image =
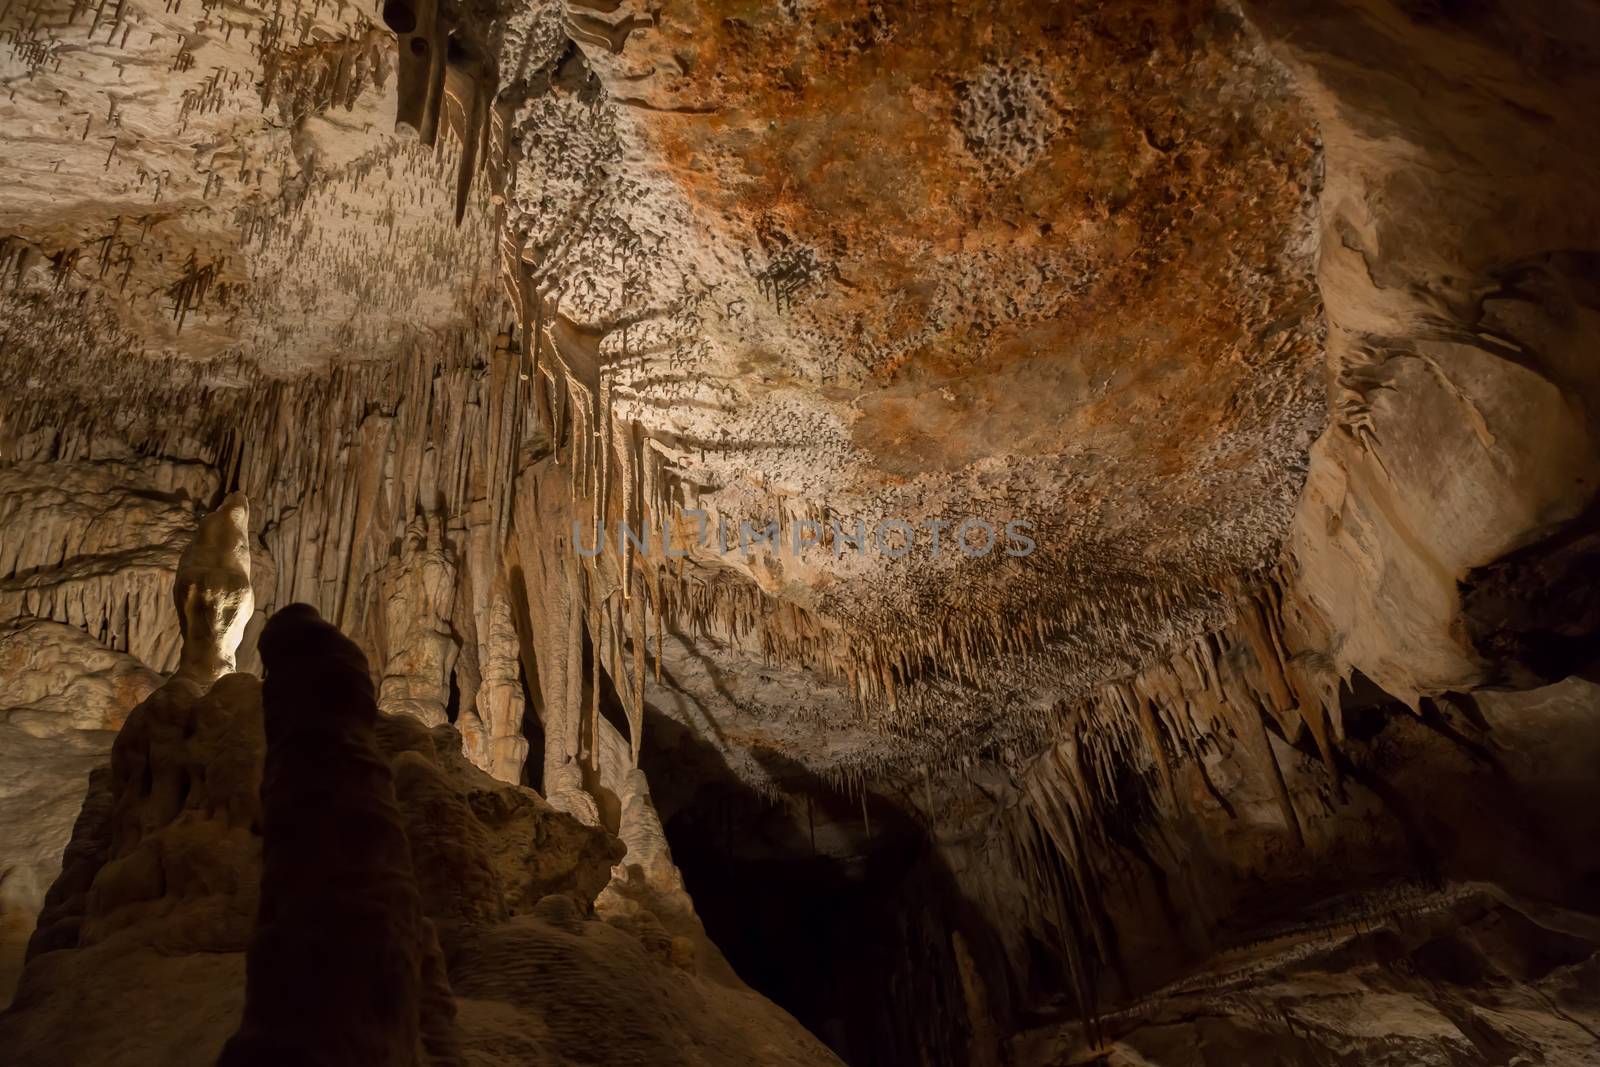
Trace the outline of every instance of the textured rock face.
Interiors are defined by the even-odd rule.
[[[161,679],[125,654],[109,651],[78,630],[60,623],[24,618],[0,626],[0,801],[6,813],[0,824],[0,996],[8,1001],[20,971],[23,952],[48,889],[61,869],[61,858],[84,800],[90,772],[104,762],[114,737],[129,711],[160,684]]]
[[[9,462],[0,468],[0,514],[5,534],[0,539],[0,608],[7,617],[34,616],[69,624],[158,670],[174,668],[182,639],[173,610],[171,578],[205,501],[217,490],[217,474],[199,463],[143,462],[129,456],[69,464]]]
[[[450,680],[458,647],[449,630],[457,584],[456,564],[436,522],[415,520],[407,529],[402,551],[386,583],[386,623],[394,649],[384,669],[379,694],[380,706],[386,714],[407,714],[430,726],[448,722]]]
[[[898,734],[900,759],[945,758],[953,736],[1013,726],[1021,689],[1075,686],[1220,616],[1212,591],[1220,576],[1264,563],[1288,520],[1300,479],[1299,456],[1322,418],[1310,214],[1317,182],[1317,141],[1308,116],[1248,25],[1207,7],[1068,11],[910,4],[771,7],[686,3],[647,13],[638,5],[572,16],[574,50],[544,8],[509,19],[507,34],[535,56],[507,131],[516,161],[506,184],[509,270],[526,331],[536,335],[534,400],[580,442],[568,457],[599,514],[657,527],[678,508],[703,509],[710,527],[777,524],[786,550],[752,557],[706,545],[697,552],[715,630],[752,639],[836,680]],[[793,547],[828,522],[947,522],[941,554],[924,527],[912,552],[853,552],[829,533],[817,547]],[[965,517],[1032,522],[1038,552],[970,558],[952,546]],[[746,585],[708,580],[739,573],[788,610],[745,609]]]
[[[1468,887],[1442,899],[1419,900],[1368,923],[1326,931],[1288,946],[1269,942],[1230,956],[1214,972],[1198,975],[1157,1000],[1101,1020],[1093,1043],[1078,1032],[1036,1032],[1020,1037],[1015,1048],[1019,1063],[1094,1062],[1120,1067],[1157,1063],[1177,1067],[1223,1062],[1245,1065],[1327,1061],[1369,1064],[1480,1064],[1525,1058],[1537,1062],[1578,1065],[1593,1061],[1596,1005],[1585,989],[1595,981],[1597,930],[1591,916],[1534,908],[1525,911],[1479,887]]]
[[[69,2],[33,4],[6,12],[7,129],[19,131],[6,160],[5,265],[18,284],[7,288],[3,313],[13,344],[25,345],[35,365],[20,380],[48,392],[70,380],[110,399],[141,377],[119,362],[166,352],[209,360],[245,352],[279,370],[319,365],[329,349],[359,347],[376,356],[440,323],[470,319],[475,295],[435,282],[482,269],[487,234],[480,213],[462,230],[452,227],[450,193],[436,182],[451,166],[394,132],[393,47],[371,13],[352,5],[299,14],[178,9],[135,1],[118,10],[94,11]],[[71,294],[71,314],[56,298],[63,289]]]
[[[605,0],[274,12],[86,9],[29,0],[0,15],[10,177],[0,211],[0,616],[54,620],[13,629],[62,652],[51,693],[103,675],[98,645],[184,675],[131,718],[111,776],[96,778],[36,941],[37,997],[0,1027],[83,1054],[114,1008],[67,1036],[60,991],[152,968],[149,1013],[214,984],[192,1025],[162,1014],[155,1043],[215,1051],[237,1016],[260,840],[248,826],[260,721],[249,671],[265,614],[301,600],[352,638],[376,673],[377,727],[425,916],[438,927],[467,1060],[688,1062],[688,1046],[769,1062],[813,1054],[732,972],[777,996],[851,1063],[1591,1062],[1600,828],[1597,547],[1600,23],[1585,3],[1147,2],[1066,5]],[[209,526],[226,594],[168,599],[201,511],[249,496],[250,519]],[[1028,520],[1035,552],[971,557],[951,547],[956,522]],[[948,520],[938,558],[925,524],[904,556],[843,536],[884,519]],[[239,642],[239,655],[190,657],[190,631]],[[776,550],[744,552],[739,525],[777,528]],[[217,955],[155,959],[164,937]],[[61,722],[107,722],[90,695]],[[14,848],[38,872],[54,863],[29,838]],[[70,788],[48,815],[59,843]]]
[[[1399,16],[1380,5],[1344,5],[1337,15],[1308,16],[1279,5],[1261,4],[1259,17],[1283,39],[1282,53],[1302,74],[1326,144],[1321,284],[1329,315],[1334,425],[1312,452],[1310,481],[1289,542],[1307,596],[1327,631],[1307,634],[1343,668],[1352,665],[1400,699],[1501,680],[1500,670],[1462,642],[1458,584],[1469,572],[1584,515],[1597,489],[1596,380],[1584,366],[1594,324],[1593,259],[1567,250],[1594,247],[1599,222],[1591,208],[1595,177],[1583,160],[1600,148],[1584,113],[1600,93],[1591,16],[1560,4],[1536,11],[1489,6],[1453,17]],[[1406,58],[1381,85],[1351,77],[1352,64],[1368,49]],[[1545,118],[1537,128],[1523,121],[1533,101]],[[1425,87],[1443,80],[1459,87],[1436,97]]]

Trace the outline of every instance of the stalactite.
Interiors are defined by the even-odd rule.
[[[645,712],[644,703],[645,681],[645,598],[641,595],[633,598],[631,604],[633,651],[633,683],[630,694],[629,713],[629,727],[633,766],[638,767],[643,739]]]

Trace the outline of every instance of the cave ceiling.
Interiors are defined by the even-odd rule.
[[[537,387],[549,432],[565,414],[609,451],[606,424],[658,478],[657,496],[731,525],[819,523],[947,520],[941,554],[924,539],[904,557],[829,544],[763,558],[696,545],[692,568],[761,588],[766,606],[793,605],[821,629],[882,650],[846,668],[824,656],[818,686],[870,691],[895,731],[921,737],[935,720],[962,734],[1020,703],[1044,706],[1216,624],[1229,610],[1219,591],[1269,563],[1286,529],[1325,408],[1314,220],[1322,168],[1317,128],[1280,67],[1237,13],[1208,4],[1046,5],[631,3],[448,6],[452,73],[432,147],[415,130],[417,12],[407,5],[76,4],[33,0],[12,4],[5,33],[5,374],[19,405],[92,412],[102,426],[140,421],[176,382],[206,400],[167,402],[166,430],[214,416],[250,393],[349,364],[397,364],[418,348],[515,359]],[[965,517],[1030,523],[1036,552],[966,558],[947,540]],[[959,724],[936,712],[964,692]]]

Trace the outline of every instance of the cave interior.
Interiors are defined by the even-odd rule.
[[[1600,84],[1600,8],[1591,0],[383,0],[6,0],[0,10],[0,1062],[18,1067],[1068,1067],[1587,1067],[1600,1062]]]

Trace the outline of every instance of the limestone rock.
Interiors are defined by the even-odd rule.
[[[192,541],[179,559],[173,593],[184,641],[176,676],[193,682],[203,689],[235,668],[235,654],[254,611],[248,502],[243,493],[234,492],[202,520]]]
[[[453,614],[457,572],[453,551],[444,537],[440,519],[419,518],[408,525],[400,554],[386,580],[386,631],[392,650],[384,668],[379,693],[380,708],[387,714],[408,714],[430,727],[446,723],[450,680],[459,648],[448,627]]]
[[[1593,919],[1506,901],[1480,887],[1444,899],[1420,902],[1415,911],[1371,924],[1325,930],[1309,942],[1284,939],[1252,947],[1140,1005],[1137,1012],[1098,1019],[1092,1035],[1067,1029],[1034,1031],[1019,1038],[1011,1050],[1016,1064],[1098,1061],[1112,1067],[1190,1067],[1222,1061],[1248,1067],[1314,1061],[1331,1055],[1366,1064],[1451,1067],[1522,1058],[1564,1067],[1593,1062],[1596,1005],[1579,991],[1600,969]]]
[[[171,597],[171,577],[215,482],[213,473],[200,464],[109,459],[68,464],[5,463],[0,469],[0,615],[29,615],[70,624],[161,672],[175,668],[181,643]]]
[[[90,772],[105,761],[117,731],[132,708],[160,684],[160,679],[128,655],[105,649],[78,630],[63,624],[25,617],[0,625],[0,809],[5,813],[0,822],[0,997],[8,1002],[20,971],[24,950],[48,888],[60,872],[62,855],[84,802]]]

